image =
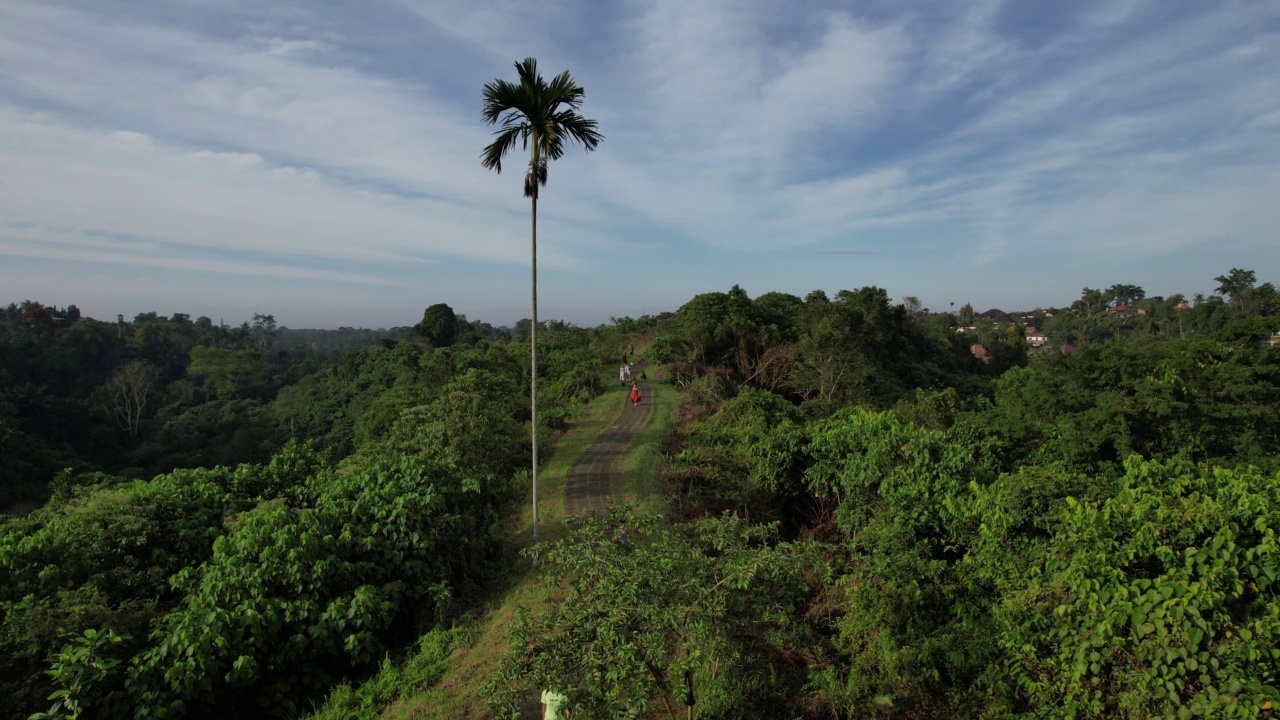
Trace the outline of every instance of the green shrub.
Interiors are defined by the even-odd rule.
[[[1280,550],[1275,533],[1280,526],[1280,475],[1265,476],[1253,469],[1211,469],[1180,462],[1147,462],[1131,457],[1114,495],[1098,501],[1067,499],[1049,542],[1036,543],[1019,564],[1017,550],[1026,546],[1005,503],[990,501],[994,494],[982,491],[976,507],[983,516],[982,538],[972,557],[973,565],[987,569],[1000,597],[994,611],[1004,663],[995,671],[1016,691],[1014,707],[1057,707],[1070,717],[1254,717],[1279,704],[1280,626]]]
[[[465,640],[465,629],[460,626],[450,629],[436,628],[421,636],[414,652],[397,663],[386,657],[375,676],[355,686],[345,683],[335,688],[324,705],[315,713],[309,716],[313,720],[366,720],[378,717],[383,709],[399,698],[411,696],[437,682],[447,669],[450,655],[454,647]]]

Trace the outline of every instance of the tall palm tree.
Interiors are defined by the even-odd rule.
[[[532,200],[531,245],[532,314],[530,330],[531,364],[532,495],[534,540],[538,541],[538,530],[537,349],[537,205],[540,187],[547,185],[547,163],[563,155],[566,142],[581,144],[587,151],[595,149],[603,137],[596,129],[597,123],[580,115],[578,111],[585,93],[566,70],[548,82],[539,74],[536,59],[528,58],[515,64],[519,78],[518,84],[498,79],[485,84],[483,91],[483,117],[489,125],[499,124],[495,140],[482,151],[482,166],[500,173],[502,169],[502,158],[519,143],[531,154],[524,182],[524,195]]]

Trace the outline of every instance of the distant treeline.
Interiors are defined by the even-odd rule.
[[[237,326],[227,326],[205,317],[149,312],[112,322],[84,318],[75,305],[62,307],[29,301],[0,308],[0,510],[27,510],[44,502],[56,473],[102,471],[127,477],[146,477],[176,469],[265,461],[289,439],[298,436],[299,418],[310,411],[300,405],[298,384],[308,377],[312,386],[338,371],[347,355],[375,345],[387,351],[404,341],[420,348],[512,341],[512,331],[456,315],[446,303],[430,306],[418,326],[387,329],[292,330],[278,327],[273,316],[259,314]],[[348,436],[326,452],[348,452],[354,441]],[[387,383],[368,387],[370,394],[391,388]],[[515,332],[527,336],[527,320]],[[346,418],[353,428],[360,418]]]

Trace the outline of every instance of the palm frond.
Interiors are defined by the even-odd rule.
[[[567,104],[574,109],[578,109],[585,95],[585,90],[573,80],[567,69],[546,85],[547,96],[553,105]]]
[[[538,72],[536,58],[529,57],[515,64],[520,81],[520,84],[524,87],[530,89],[545,87],[545,82]]]
[[[497,137],[490,145],[486,146],[482,152],[482,166],[500,173],[502,159],[515,145],[522,135],[522,128],[516,127],[501,130],[496,133]]]
[[[489,125],[498,122],[503,114],[513,110],[521,110],[527,103],[527,97],[520,86],[501,79],[497,79],[485,84],[483,91],[483,105],[482,116]]]
[[[585,118],[573,110],[565,110],[558,113],[555,118],[555,123],[562,135],[566,135],[583,146],[588,151],[594,150],[603,139],[603,135],[597,130],[597,121]]]

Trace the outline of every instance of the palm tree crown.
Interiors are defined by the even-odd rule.
[[[523,149],[530,150],[531,156],[524,187],[525,197],[536,198],[539,186],[547,185],[547,161],[558,159],[563,155],[566,139],[579,143],[588,151],[595,149],[603,137],[597,130],[597,122],[583,117],[577,112],[586,93],[574,80],[566,70],[548,82],[539,74],[536,59],[527,58],[515,64],[519,77],[518,83],[497,79],[485,84],[483,116],[489,125],[500,124],[496,139],[482,152],[482,166],[500,173],[502,169],[502,158],[520,142]]]

